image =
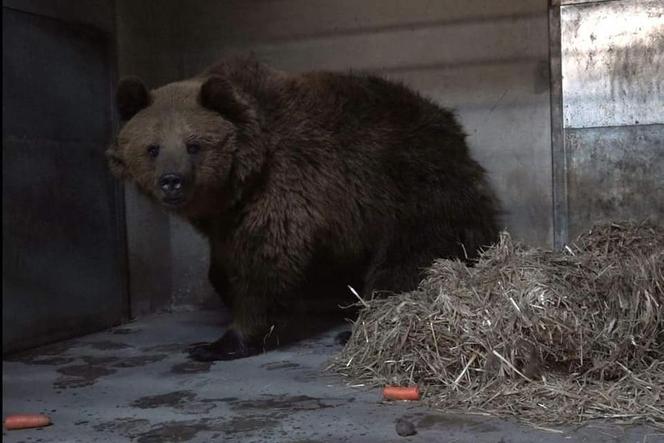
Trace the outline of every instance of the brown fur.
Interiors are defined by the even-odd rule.
[[[497,235],[495,198],[487,186],[483,169],[470,157],[463,132],[452,114],[404,87],[373,76],[317,72],[290,76],[247,59],[222,62],[195,78],[161,87],[144,98],[134,79],[119,88],[118,97],[122,109],[134,110],[142,98],[143,108],[132,115],[109,152],[110,166],[117,176],[135,181],[140,190],[160,202],[159,175],[174,171],[185,180],[182,202],[171,209],[191,222],[209,240],[211,252],[210,280],[232,311],[234,322],[230,331],[215,344],[193,354],[197,359],[233,358],[257,352],[259,343],[274,324],[278,333],[313,305],[334,308],[339,301],[353,302],[346,285],[351,285],[367,297],[373,290],[404,291],[416,287],[422,269],[439,257],[473,257],[481,246],[493,242]],[[152,159],[146,150],[151,144],[160,146],[159,155]],[[187,148],[193,144],[201,150],[189,155]]]

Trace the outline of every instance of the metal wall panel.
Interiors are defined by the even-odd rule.
[[[559,192],[560,207],[555,206],[554,218],[559,221],[556,231],[559,246],[597,222],[649,219],[664,222],[664,107],[662,100],[664,90],[664,2],[654,0],[564,1],[559,17],[561,32],[562,63],[563,143],[554,152],[554,164],[562,166],[565,173],[556,175],[554,186]]]
[[[640,125],[608,128],[576,129],[567,130],[565,134],[569,167],[568,178],[570,218],[569,223],[572,238],[588,228],[594,223],[629,219],[639,221],[645,219],[664,221],[664,125]]]
[[[113,71],[112,52],[112,34],[90,27],[3,8],[3,353],[107,327],[120,321],[127,308],[122,208],[117,198],[119,189],[108,173],[104,152],[112,132],[111,89]]]
[[[577,128],[588,127],[664,123],[664,106],[662,100],[664,96],[664,13],[664,3],[660,0],[637,1],[622,0],[566,6],[561,8],[562,38],[563,109],[565,127]]]

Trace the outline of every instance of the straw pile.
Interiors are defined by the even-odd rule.
[[[646,224],[623,223],[597,226],[560,252],[529,248],[513,242],[507,233],[502,233],[499,243],[484,252],[473,267],[451,260],[436,260],[417,290],[398,296],[365,300],[351,338],[331,367],[345,376],[374,385],[393,384],[403,385],[418,383],[428,403],[446,410],[484,412],[499,416],[512,415],[536,425],[556,423],[576,423],[595,418],[606,418],[621,422],[648,422],[664,427],[664,228]]]

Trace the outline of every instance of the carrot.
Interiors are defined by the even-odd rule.
[[[383,391],[384,398],[390,400],[420,400],[420,394],[418,386],[405,387],[395,386],[386,386]]]
[[[4,425],[7,430],[25,429],[42,427],[50,425],[51,421],[48,416],[37,414],[18,414],[16,415],[11,415],[5,418]]]

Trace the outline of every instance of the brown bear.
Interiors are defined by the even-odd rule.
[[[117,93],[119,116],[127,121],[107,153],[111,170],[116,176],[133,181],[149,197],[188,221],[210,241],[210,281],[231,311],[233,323],[218,341],[193,348],[190,355],[197,360],[233,359],[252,355],[281,342],[300,337],[307,323],[322,326],[326,311],[339,311],[339,305],[355,302],[348,285],[367,297],[375,291],[401,292],[416,288],[422,272],[436,257],[472,259],[479,249],[497,238],[497,202],[487,184],[483,168],[470,157],[464,133],[453,114],[400,84],[366,74],[318,72],[291,75],[268,67],[251,59],[232,59],[214,65],[199,76],[150,91],[136,77],[121,80]]]

